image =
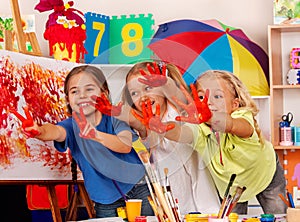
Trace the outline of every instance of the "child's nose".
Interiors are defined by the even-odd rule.
[[[79,94],[80,98],[86,98],[87,97],[87,93],[83,90],[81,91],[80,92],[80,96]]]
[[[207,104],[209,105],[213,104],[212,97],[208,97]]]

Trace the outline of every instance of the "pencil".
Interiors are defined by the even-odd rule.
[[[295,208],[295,207],[292,195],[291,193],[287,192],[288,199],[290,204],[291,208]]]

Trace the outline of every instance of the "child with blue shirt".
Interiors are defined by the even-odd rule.
[[[117,217],[117,208],[125,206],[124,197],[130,199],[142,199],[142,210],[141,215],[154,215],[147,197],[150,195],[147,184],[143,182],[145,171],[143,166],[137,154],[132,147],[132,143],[138,139],[136,135],[127,124],[111,116],[101,112],[101,106],[95,102],[94,98],[104,93],[109,99],[109,90],[105,76],[99,68],[87,65],[74,67],[65,78],[64,90],[68,104],[68,111],[73,114],[68,118],[60,122],[55,125],[48,123],[39,126],[35,123],[29,127],[23,127],[26,134],[44,141],[54,141],[55,148],[63,153],[69,148],[73,157],[81,170],[84,179],[84,183],[90,198],[94,201],[95,205],[96,217]]]

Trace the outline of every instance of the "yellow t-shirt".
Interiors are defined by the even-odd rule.
[[[233,185],[234,186],[246,187],[246,189],[242,195],[239,202],[244,202],[251,199],[266,188],[271,182],[276,169],[276,155],[272,145],[269,141],[265,141],[264,146],[260,143],[259,138],[255,130],[251,137],[244,139],[229,133],[219,133],[219,142],[218,142],[214,133],[207,124],[200,124],[197,132],[198,139],[194,147],[202,156],[210,171],[221,197],[224,195],[230,178],[233,173],[237,175]],[[237,110],[230,115],[234,118],[245,118],[254,128],[254,120],[251,112],[246,110]]]

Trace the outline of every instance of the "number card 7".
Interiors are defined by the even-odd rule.
[[[85,13],[86,35],[87,37],[84,46],[88,53],[88,54],[85,55],[85,63],[108,64],[109,62],[109,50],[110,20],[109,16],[88,12],[89,13]]]

